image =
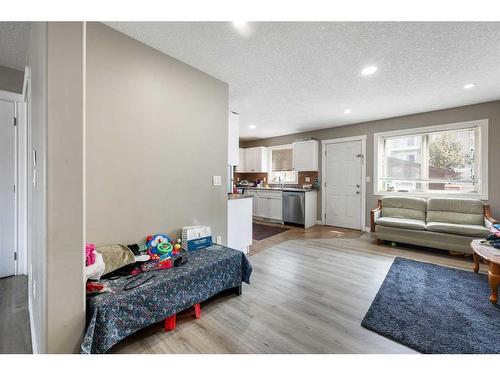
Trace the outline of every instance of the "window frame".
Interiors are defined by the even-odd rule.
[[[373,144],[374,165],[373,166],[373,196],[380,196],[389,195],[398,196],[440,197],[473,198],[483,200],[487,200],[489,191],[488,178],[488,129],[489,123],[488,119],[480,119],[471,121],[423,127],[392,131],[374,133]],[[389,192],[379,191],[379,177],[381,165],[379,159],[383,139],[388,137],[418,135],[425,133],[466,129],[476,126],[480,128],[479,151],[478,159],[480,160],[480,188],[478,193],[452,193],[446,192],[438,193],[429,191],[425,192]]]
[[[273,182],[271,183],[272,173],[273,173],[272,168],[272,151],[275,150],[293,149],[293,144],[288,144],[284,145],[272,146],[268,147],[268,183],[270,184],[276,184]],[[296,179],[294,183],[288,182],[285,184],[289,185],[297,185],[298,183],[298,172],[294,171],[296,174]]]

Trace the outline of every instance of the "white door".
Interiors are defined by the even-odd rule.
[[[15,261],[14,257],[15,247],[15,194],[14,190],[15,180],[15,127],[13,126],[14,116],[14,104],[2,101],[0,101],[0,278],[3,277],[14,275],[15,271]]]
[[[363,158],[362,153],[362,141],[349,141],[351,142],[333,143],[326,145],[325,169],[325,202],[326,224],[334,226],[356,229],[362,229],[361,219],[362,201],[362,169]]]

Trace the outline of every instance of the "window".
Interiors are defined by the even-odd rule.
[[[405,194],[429,196],[446,194],[451,195],[475,197],[481,199],[487,199],[487,119],[464,123],[452,124],[393,132],[379,133],[374,135],[375,156],[374,183],[375,194]]]
[[[287,145],[283,146],[270,147],[270,164],[268,180],[270,184],[298,184],[298,173],[292,170],[293,168],[293,152],[292,145]]]

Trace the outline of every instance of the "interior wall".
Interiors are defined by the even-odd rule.
[[[211,226],[213,235],[221,235],[225,244],[227,237],[227,193],[228,85],[100,23],[87,23],[87,84],[86,211],[87,240],[98,245],[114,243],[135,243],[142,240],[149,234],[161,232],[178,235],[181,227],[197,222]],[[222,186],[212,186],[213,175],[222,176]]]
[[[28,181],[28,245],[30,317],[35,350],[39,353],[73,353],[78,351],[85,323],[83,266],[84,252],[83,218],[83,47],[84,23],[43,23],[32,23],[29,51],[30,82],[28,138],[29,142]]]
[[[500,169],[496,163],[500,158],[500,107],[500,100],[484,103],[410,115],[326,129],[252,141],[240,141],[240,146],[244,148],[259,146],[274,146],[292,143],[294,140],[311,137],[321,141],[322,140],[362,135],[366,135],[366,171],[367,175],[371,181],[366,183],[366,224],[368,228],[370,218],[369,211],[376,206],[378,197],[373,194],[373,168],[374,164],[373,133],[389,131],[468,121],[483,119],[489,119],[489,141],[488,145],[489,169],[488,173],[489,187],[489,203],[492,209],[492,213],[495,217],[500,218]],[[318,220],[321,220],[321,194],[318,194]],[[320,144],[319,151],[320,170],[321,172],[322,148]]]
[[[20,94],[23,92],[24,78],[24,72],[4,66],[0,66],[0,90]]]
[[[49,22],[48,27],[48,62],[47,71],[48,77],[47,96],[48,100],[47,121],[47,306],[47,353],[74,353],[79,351],[85,325],[85,285],[83,273],[84,263],[84,155],[84,44],[85,22]]]
[[[45,181],[46,177],[46,153],[47,67],[47,22],[34,22],[30,32],[30,39],[28,55],[30,71],[29,102],[30,113],[28,119],[29,166],[28,171],[28,229],[29,305],[33,344],[35,351],[45,354],[47,345],[46,338],[47,305],[46,292],[46,203],[45,195],[46,189]],[[33,156],[36,152],[36,165],[35,167]],[[32,183],[36,173],[36,184]]]

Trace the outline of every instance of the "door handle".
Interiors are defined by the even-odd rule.
[[[360,191],[356,191],[356,194],[360,194]]]
[[[357,183],[356,188],[359,188],[361,186],[358,184]]]

